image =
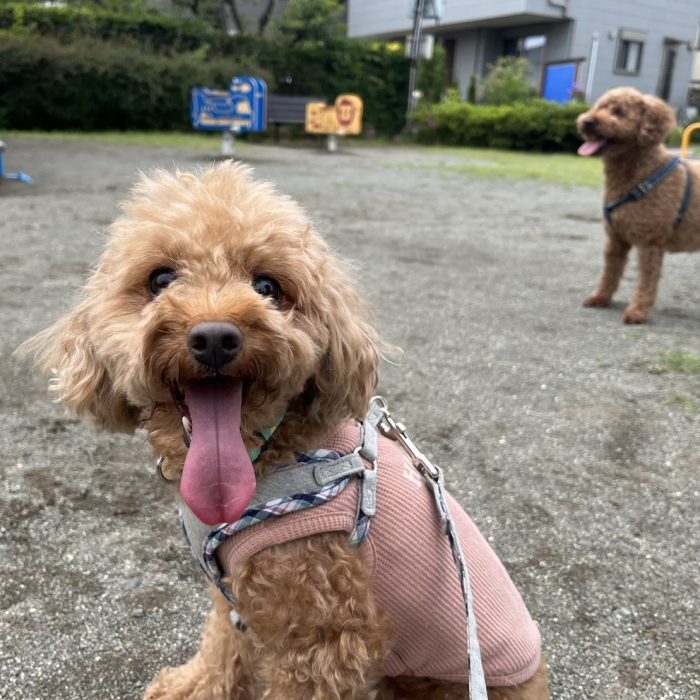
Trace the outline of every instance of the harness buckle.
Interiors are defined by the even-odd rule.
[[[629,195],[634,201],[638,201],[644,197],[649,190],[653,189],[653,187],[650,187],[648,182],[643,182],[632,190],[630,191]]]

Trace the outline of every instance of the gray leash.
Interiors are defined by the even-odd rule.
[[[488,700],[477,630],[477,625],[474,609],[472,591],[468,569],[447,503],[443,471],[432,463],[417,447],[408,435],[404,425],[395,421],[389,414],[387,401],[382,396],[376,396],[371,399],[371,408],[368,419],[382,434],[399,443],[409,455],[413,464],[422,475],[432,489],[442,526],[450,542],[454,560],[459,572],[461,586],[464,599],[467,622],[469,647],[469,700]]]

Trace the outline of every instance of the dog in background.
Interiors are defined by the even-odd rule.
[[[259,488],[279,472],[294,473],[301,455],[317,448],[338,449],[344,439],[352,448],[377,380],[379,340],[352,282],[352,270],[330,251],[299,206],[266,183],[253,181],[247,168],[226,162],[199,174],[158,172],[142,179],[111,229],[107,247],[75,310],[30,342],[43,369],[57,368],[52,387],[68,408],[108,430],[128,432],[144,427],[161,462],[161,472],[179,486],[184,503],[205,523],[238,522]],[[163,669],[146,691],[147,700],[353,700],[390,699],[455,700],[466,698],[466,633],[451,614],[426,615],[421,601],[443,607],[443,590],[460,591],[450,549],[436,515],[421,530],[400,520],[412,515],[431,489],[409,474],[400,455],[395,473],[415,490],[415,500],[403,496],[386,529],[402,536],[409,554],[398,555],[389,542],[387,562],[381,563],[380,522],[389,505],[388,468],[380,461],[396,444],[380,436],[376,511],[366,544],[353,545],[339,524],[312,535],[287,538],[243,555],[222,581],[227,590],[212,589],[214,602],[197,655],[183,667]],[[487,618],[479,635],[491,700],[545,700],[549,697],[546,667],[540,655],[539,634],[501,564],[485,542],[472,564],[477,613],[496,617],[512,607],[525,613],[509,617],[507,630],[490,633]],[[429,564],[428,585],[418,577],[421,555],[409,551],[426,529],[435,531],[442,557]],[[383,605],[396,605],[400,591],[408,592],[403,623],[392,618]],[[424,655],[417,667],[397,648],[402,643]],[[322,513],[329,504],[273,519],[279,523],[307,514]],[[468,556],[483,538],[475,529],[463,546]],[[268,532],[276,524],[267,519],[242,533]],[[373,568],[388,566],[383,590],[373,577]],[[248,630],[231,624],[232,602]],[[454,518],[469,528],[462,510]],[[349,501],[354,523],[356,499]],[[456,672],[445,668],[457,658]]]
[[[663,144],[666,135],[676,124],[675,112],[664,102],[653,95],[644,95],[632,88],[614,88],[603,95],[590,110],[580,115],[577,121],[578,128],[585,141],[578,151],[581,156],[602,156],[605,171],[604,209],[607,238],[603,271],[595,292],[583,302],[586,307],[607,307],[619,285],[630,249],[633,245],[639,250],[639,278],[635,293],[624,313],[624,323],[641,324],[648,321],[655,301],[665,252],[696,251],[700,249],[700,164],[677,160]]]

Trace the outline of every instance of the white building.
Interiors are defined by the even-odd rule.
[[[575,84],[581,87],[589,100],[594,100],[611,87],[629,85],[647,93],[657,94],[679,109],[686,107],[700,18],[700,1],[694,0],[427,0],[426,4],[440,15],[440,20],[426,19],[423,30],[445,46],[449,77],[465,96],[472,73],[482,78],[498,57],[510,55],[525,56],[534,64],[533,81],[542,96],[561,102],[569,101]],[[404,39],[412,30],[415,0],[348,0],[348,36],[357,38]]]

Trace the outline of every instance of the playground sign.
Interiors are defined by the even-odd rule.
[[[337,97],[334,105],[328,105],[324,103],[308,103],[306,107],[306,118],[305,129],[306,133],[341,136],[362,134],[363,101],[359,96],[351,94],[342,94]]]
[[[263,80],[247,76],[233,77],[228,91],[205,88],[193,88],[191,92],[191,114],[193,127],[197,130],[231,132],[236,134],[247,132],[262,132],[266,130],[267,116],[267,86]]]

